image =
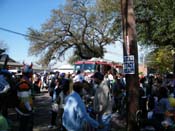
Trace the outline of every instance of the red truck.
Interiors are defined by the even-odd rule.
[[[104,74],[105,74],[109,71],[111,70],[112,71],[114,70],[118,72],[118,73],[122,73],[123,71],[123,64],[118,62],[115,62],[113,61],[100,58],[92,58],[88,60],[83,60],[75,62],[74,65],[74,71],[77,72],[79,70],[86,73],[91,74],[97,71],[99,71],[103,73]]]

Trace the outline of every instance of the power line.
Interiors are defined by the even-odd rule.
[[[4,28],[0,27],[0,31],[1,30],[15,34],[26,37],[31,38],[32,38],[43,41],[44,42],[49,42],[47,41],[37,37],[26,35],[28,34],[25,34],[14,31]]]

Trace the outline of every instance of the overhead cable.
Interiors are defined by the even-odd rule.
[[[15,34],[20,35],[25,37],[32,38],[43,41],[44,42],[49,42],[47,41],[37,37],[26,35],[28,34],[25,34],[14,31],[4,28],[0,27],[0,31],[1,30]]]

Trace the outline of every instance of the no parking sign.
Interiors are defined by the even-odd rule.
[[[125,74],[135,74],[135,66],[134,55],[130,55],[128,56],[124,56],[124,65],[123,69]]]

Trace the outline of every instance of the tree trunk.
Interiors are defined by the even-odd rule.
[[[125,73],[126,80],[127,96],[127,131],[134,131],[139,130],[137,126],[136,119],[136,113],[138,109],[138,93],[139,87],[138,68],[138,51],[136,37],[135,18],[133,8],[133,0],[121,0],[121,9],[122,15],[123,33],[123,41],[124,39],[123,47],[124,57],[128,57],[133,56],[134,58],[133,64],[134,66],[134,73]],[[124,62],[125,63],[126,63],[125,59]]]

